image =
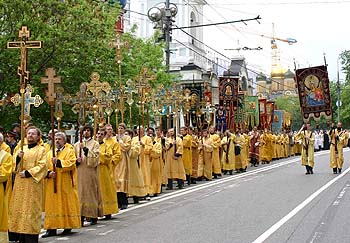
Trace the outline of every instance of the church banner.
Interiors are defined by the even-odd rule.
[[[295,77],[297,85],[299,95],[299,99],[302,115],[304,122],[308,122],[311,117],[318,121],[323,115],[327,119],[331,119],[332,115],[332,110],[330,94],[327,66],[317,66],[315,67],[305,68],[296,70],[296,75]]]
[[[234,119],[235,109],[238,105],[237,101],[238,101],[238,78],[221,77],[219,81],[219,105],[223,107],[225,110],[226,119],[226,123],[227,129],[234,130]]]
[[[263,130],[266,128],[267,128],[267,117],[266,106],[267,102],[266,98],[260,98],[259,101],[259,127],[262,131]]]
[[[274,110],[273,114],[272,131],[274,133],[280,133],[282,132],[283,124],[284,111],[282,110]]]
[[[246,115],[247,129],[252,130],[254,127],[259,125],[259,103],[258,96],[247,96],[246,101],[245,109],[246,111]]]
[[[245,117],[244,113],[245,109],[245,97],[243,92],[240,92],[238,96],[238,100],[236,110],[235,108],[234,120],[235,125],[236,123],[236,128],[238,124],[240,124],[239,127],[243,127],[240,125],[246,120],[244,119]]]
[[[267,124],[266,124],[268,129],[270,130],[271,129],[271,125],[273,120],[274,109],[275,105],[274,101],[267,101],[266,106],[266,110]]]

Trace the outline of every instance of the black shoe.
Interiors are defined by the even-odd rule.
[[[48,229],[44,235],[41,237],[44,238],[50,237],[57,236],[57,230],[55,229]]]
[[[314,168],[310,167],[310,174],[313,174],[313,169]]]
[[[60,234],[63,235],[68,235],[72,233],[72,229],[64,229],[64,231]]]
[[[133,197],[134,204],[138,204],[139,202],[139,198],[136,196]]]
[[[333,174],[337,174],[338,172],[337,173],[337,168],[333,168]]]
[[[233,170],[230,170],[229,173],[231,175],[233,175]]]
[[[196,178],[191,178],[191,184],[198,184],[196,182]]]
[[[338,173],[341,174],[342,168],[338,168]]]
[[[97,218],[91,218],[91,222],[90,225],[96,225],[98,220]]]
[[[124,204],[120,206],[122,207],[120,209],[122,210],[127,209],[128,206]]]
[[[112,215],[110,214],[106,215],[105,214],[104,220],[111,220],[112,219]]]

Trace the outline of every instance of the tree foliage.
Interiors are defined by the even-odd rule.
[[[296,95],[296,97],[286,96],[281,96],[276,99],[276,103],[279,110],[284,110],[291,113],[291,117],[292,119],[291,123],[292,127],[292,130],[299,130],[301,126],[302,122],[302,120],[301,113],[299,103],[299,99]]]
[[[119,5],[113,1],[75,0],[48,0],[44,1],[36,0],[27,1],[15,0],[0,0],[0,71],[5,75],[0,87],[0,97],[9,97],[18,92],[19,86],[17,68],[20,64],[20,53],[18,49],[6,49],[7,41],[18,41],[18,32],[22,26],[27,26],[31,33],[30,40],[43,40],[43,49],[31,49],[28,53],[28,66],[31,76],[30,84],[35,88],[34,94],[38,94],[44,99],[46,86],[40,83],[40,78],[45,75],[45,69],[49,67],[55,68],[58,76],[62,76],[62,85],[67,93],[74,96],[82,82],[90,82],[90,76],[92,72],[99,72],[101,82],[108,81],[114,89],[118,85],[118,66],[116,62],[116,50],[110,47],[110,43],[115,39],[115,25],[120,9]],[[129,78],[133,79],[140,71],[142,66],[148,67],[157,77],[157,82],[161,82],[169,78],[164,73],[162,46],[154,45],[154,39],[144,40],[136,38],[133,33],[124,34],[123,39],[129,42],[130,49],[123,51],[122,76],[123,84]],[[1,107],[0,124],[8,128],[11,123],[17,122],[20,113],[18,108],[10,104],[5,107]],[[34,123],[42,127],[47,127],[50,119],[48,105],[45,103],[38,108],[32,109],[31,113]],[[74,123],[77,119],[77,115],[73,114],[70,107],[65,104],[63,121]]]

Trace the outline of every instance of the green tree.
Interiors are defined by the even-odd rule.
[[[297,97],[286,96],[282,96],[278,98],[277,97],[276,102],[277,106],[279,110],[284,110],[291,113],[292,121],[291,120],[293,130],[299,130],[301,126],[302,122],[302,120],[299,102],[299,98]]]
[[[29,50],[28,61],[28,68],[31,74],[30,84],[35,88],[34,94],[39,94],[43,99],[46,86],[40,84],[40,78],[45,75],[45,69],[49,67],[55,68],[58,76],[62,76],[62,84],[66,92],[74,96],[82,82],[89,82],[91,73],[97,71],[100,75],[100,80],[109,82],[113,88],[117,88],[118,78],[118,67],[116,61],[116,51],[109,46],[115,37],[114,27],[120,10],[119,5],[113,1],[75,0],[66,0],[62,1],[52,0],[41,1],[37,0],[26,1],[16,0],[0,0],[0,72],[4,73],[4,79],[0,87],[0,97],[11,96],[18,92],[19,84],[17,73],[17,67],[20,63],[20,55],[19,50],[6,49],[6,42],[18,40],[18,32],[22,26],[28,26],[31,32],[30,40],[43,40],[43,49]],[[164,71],[162,46],[154,44],[154,39],[144,40],[136,38],[133,33],[124,34],[123,39],[129,42],[131,49],[123,51],[122,76],[123,84],[129,78],[133,79],[136,74],[140,72],[142,66],[147,66],[157,77],[155,83],[170,80]],[[20,108],[9,105],[1,108],[0,123],[8,129],[12,122],[18,122]],[[48,128],[50,117],[46,103],[31,111],[34,123],[44,128]],[[70,107],[65,104],[63,121],[74,123],[77,119],[77,115],[73,114]]]

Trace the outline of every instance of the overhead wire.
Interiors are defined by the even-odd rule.
[[[175,28],[174,30],[179,30],[197,41],[216,53],[230,61],[232,60],[231,58],[213,48],[208,45],[194,36],[184,30],[179,28]],[[230,70],[223,66],[215,62],[215,60],[212,60],[203,55],[192,48],[177,40],[176,40],[178,43],[184,46],[190,50],[194,52],[202,57],[208,61],[212,63],[214,63],[220,67],[226,70]],[[263,72],[260,71],[260,73],[246,66],[245,68],[249,71],[257,75],[264,74],[265,76],[269,76]],[[147,16],[147,14],[140,13],[136,11],[135,11],[127,10],[129,11],[138,14],[142,15]],[[272,82],[279,83],[280,82],[272,78],[268,79]],[[285,84],[285,87],[293,89],[295,89],[295,87],[286,86]],[[259,85],[258,83],[254,82],[253,81],[254,84]],[[242,67],[244,66],[239,64],[237,65],[240,65]]]

